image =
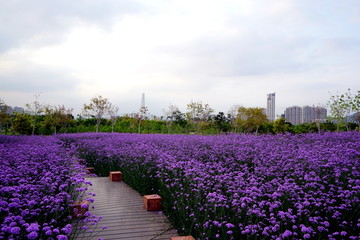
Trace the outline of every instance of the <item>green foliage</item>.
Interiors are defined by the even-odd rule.
[[[225,132],[225,133],[231,130],[231,126],[229,117],[224,114],[223,112],[219,112],[214,118],[214,124],[218,132]]]
[[[162,134],[200,134],[211,135],[215,134],[239,131],[250,133],[273,134],[289,132],[294,134],[318,132],[318,126],[314,123],[306,123],[294,125],[282,119],[278,119],[273,122],[269,122],[253,127],[252,125],[238,124],[235,130],[235,126],[231,125],[229,118],[221,113],[206,121],[202,121],[195,123],[186,121],[182,122],[173,121],[170,126],[168,121],[160,120],[141,120],[140,133],[145,134],[157,133]],[[98,131],[105,132],[138,133],[140,123],[137,119],[126,116],[119,117],[113,127],[111,120],[102,119],[102,123],[99,127]],[[71,133],[96,132],[96,118],[85,119],[79,118],[71,121],[67,127],[61,126],[57,128],[57,133]],[[32,134],[28,132],[29,126],[32,130],[32,117],[28,114],[18,114],[12,117],[13,124],[12,128],[16,133],[25,134]],[[49,115],[39,115],[36,119],[35,134],[48,135],[54,134],[54,126],[48,123],[49,119]],[[358,123],[346,123],[337,124],[330,121],[320,123],[321,132],[330,131],[345,131],[358,129]]]
[[[259,133],[264,134],[272,134],[274,133],[273,128],[273,122],[268,122],[264,124],[262,124],[259,128]]]
[[[44,107],[38,100],[40,93],[36,93],[34,96],[35,100],[30,104],[26,104],[26,105],[28,111],[31,115],[32,135],[36,134],[35,133],[36,128],[37,128],[39,123],[38,120],[39,119],[38,116],[44,111]]]
[[[315,123],[302,123],[304,124],[299,124],[291,126],[291,132],[296,134],[307,133],[313,132],[317,132],[317,128]]]
[[[350,90],[349,88],[346,93],[333,95],[330,96],[330,100],[328,102],[328,106],[330,107],[331,119],[333,119],[337,124],[337,131],[341,130],[340,129],[340,125],[344,123],[347,128],[347,130],[351,130],[349,128],[348,121],[349,123],[348,118],[350,114],[360,110],[360,91],[358,91],[356,95],[353,96]]]
[[[138,120],[133,118],[127,117],[129,116],[123,116],[125,117],[120,117],[117,122],[115,126],[115,131],[118,132],[133,133],[137,132],[138,126]]]
[[[166,133],[166,123],[164,121],[152,120],[146,120],[146,132],[149,133],[157,132],[158,133]]]
[[[10,124],[11,117],[9,113],[8,112],[9,108],[1,98],[0,101],[0,133],[2,130],[4,125],[5,127],[6,125],[6,131],[7,133],[9,122]]]
[[[185,117],[185,114],[180,111],[178,107],[174,105],[170,105],[167,110],[164,110],[166,125],[167,132],[168,134],[175,133],[184,133],[186,128],[188,124],[188,122]]]
[[[287,121],[283,118],[279,118],[281,119],[276,119],[273,124],[273,129],[274,133],[278,134],[279,133],[283,133],[288,132],[289,129],[291,125],[291,123],[285,122]]]
[[[354,95],[350,102],[352,110],[355,111],[360,111],[360,91],[358,90],[356,94],[357,95]]]
[[[165,118],[149,120],[143,117],[141,113],[121,116],[116,116],[118,108],[113,106],[107,99],[100,96],[94,97],[89,105],[84,105],[84,110],[88,110],[86,119],[79,115],[75,120],[71,114],[71,109],[67,110],[64,106],[52,107],[45,107],[45,113],[41,114],[44,109],[41,104],[37,101],[37,95],[34,102],[28,105],[31,115],[27,114],[23,115],[19,114],[13,115],[6,113],[6,104],[0,98],[0,130],[4,126],[10,126],[16,133],[25,134],[29,134],[28,130],[29,120],[30,118],[31,133],[46,135],[61,133],[99,132],[115,132],[148,134],[152,133],[169,134],[217,134],[231,132],[237,133],[239,132],[250,133],[273,134],[289,132],[295,134],[315,132],[359,130],[360,118],[360,112],[355,112],[360,110],[360,91],[353,95],[349,91],[345,93],[331,96],[328,104],[331,110],[331,118],[326,122],[317,121],[314,123],[306,123],[294,125],[282,119],[278,119],[273,122],[269,122],[266,117],[262,108],[250,108],[242,107],[237,105],[233,107],[232,112],[225,115],[223,111],[215,115],[209,115],[214,111],[208,104],[204,104],[200,102],[192,102],[188,104],[187,114],[181,112],[177,106],[171,105],[165,113]],[[352,119],[347,115],[354,112]],[[94,111],[90,115],[90,110]]]
[[[191,101],[187,106],[187,110],[188,110],[185,115],[187,120],[191,122],[193,124],[190,126],[194,127],[189,131],[194,132],[199,132],[205,123],[209,118],[210,114],[215,111],[208,105],[210,104],[204,104],[201,102],[195,102]]]
[[[321,123],[321,129],[323,129],[323,131],[336,131],[336,124],[330,121],[325,121],[327,122]]]
[[[28,114],[21,114],[17,113],[14,118],[13,120],[12,127],[13,131],[14,131],[17,133],[24,135],[24,134],[28,135],[32,134],[33,127],[32,126],[32,117]]]
[[[187,103],[187,108],[188,112],[186,114],[186,118],[191,121],[197,122],[202,121],[206,121],[211,113],[215,111],[208,105],[210,104],[204,104],[201,102],[195,102],[191,101],[188,105]]]
[[[46,106],[45,109],[45,118],[44,123],[46,127],[49,127],[53,129],[54,134],[56,134],[58,130],[62,127],[65,133],[67,130],[67,128],[73,119],[72,113],[72,109],[66,109],[65,106]]]
[[[258,131],[261,125],[266,124],[268,121],[263,108],[251,108],[239,107],[237,110],[237,114],[235,120],[235,125],[236,123],[238,129],[242,129],[245,132],[249,133],[253,132],[258,133]]]
[[[90,104],[84,104],[83,109],[83,114],[88,117],[92,117],[96,119],[96,132],[98,132],[100,123],[101,123],[104,116],[110,113],[111,114],[114,109],[113,110],[113,105],[109,102],[108,98],[104,98],[100,95],[94,97],[90,99]]]

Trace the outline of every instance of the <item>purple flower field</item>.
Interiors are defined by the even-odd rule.
[[[71,224],[71,206],[76,198],[83,198],[82,196],[85,192],[87,183],[84,180],[83,167],[79,165],[75,158],[70,157],[70,150],[62,147],[60,141],[54,137],[24,136],[0,136],[0,162],[1,166],[0,177],[0,239],[60,239],[64,240],[69,239],[74,235],[74,225]],[[80,226],[85,224],[86,220],[81,220]]]
[[[221,135],[215,136],[169,135],[107,134],[66,134],[53,137],[0,137],[0,159],[1,163],[0,182],[0,222],[1,226],[0,239],[66,239],[72,230],[69,224],[69,207],[78,194],[85,190],[76,186],[85,182],[80,168],[73,153],[86,160],[88,166],[95,167],[95,173],[101,176],[108,176],[109,171],[122,170],[124,181],[142,194],[160,194],[163,199],[163,211],[182,236],[190,234],[199,239],[359,239],[360,225],[360,132],[343,132],[335,133],[292,135]]]
[[[75,143],[81,157],[85,158],[90,166],[94,166],[97,174],[106,176],[110,170],[122,170],[125,181],[143,194],[159,193],[163,198],[164,212],[181,234],[190,234],[199,239],[359,239],[360,225],[360,132],[355,132],[294,135],[230,135],[208,136],[112,134],[77,134],[60,136],[62,140]]]

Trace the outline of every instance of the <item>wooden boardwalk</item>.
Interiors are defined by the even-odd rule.
[[[161,211],[145,211],[143,203],[143,197],[137,192],[123,182],[111,182],[108,177],[95,177],[86,179],[92,182],[91,192],[96,193],[95,202],[90,205],[96,207],[93,209],[88,209],[98,217],[102,216],[103,218],[95,228],[93,233],[89,233],[88,230],[80,233],[76,239],[92,239],[96,240],[102,238],[106,240],[110,239],[139,240],[168,240],[173,236],[178,236],[176,231],[170,227],[166,217],[162,213]],[[103,230],[102,226],[107,226],[107,229]]]

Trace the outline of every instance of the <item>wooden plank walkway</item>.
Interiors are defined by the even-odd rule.
[[[97,239],[102,238],[106,240],[110,239],[125,240],[133,239],[134,240],[168,240],[173,236],[178,236],[176,231],[170,227],[167,218],[163,215],[161,211],[145,211],[143,203],[143,197],[137,192],[123,182],[111,182],[108,177],[95,177],[86,179],[92,182],[93,186],[88,188],[93,192],[96,193],[95,202],[90,205],[95,207],[95,209],[88,209],[98,217],[102,215],[103,219],[98,224],[92,234],[87,231],[80,233],[76,239],[86,240],[87,239]],[[102,226],[107,226],[107,229],[102,230]]]

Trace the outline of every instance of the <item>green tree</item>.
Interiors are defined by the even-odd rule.
[[[141,106],[139,110],[139,112],[140,113],[136,114],[136,118],[138,119],[138,132],[140,135],[141,131],[141,126],[146,127],[146,121],[143,121],[147,119],[148,109],[147,107],[143,106]]]
[[[112,104],[110,103],[108,98],[104,98],[100,95],[94,97],[90,99],[90,104],[84,104],[83,109],[83,115],[88,117],[92,117],[96,119],[96,133],[99,132],[99,126],[104,116],[108,114],[112,106]]]
[[[186,114],[187,119],[191,121],[206,121],[210,115],[210,114],[214,112],[214,111],[207,103],[205,104],[199,101],[200,102],[195,102],[191,101],[188,105],[187,103],[187,108],[188,112]]]
[[[358,90],[356,95],[353,96],[350,104],[351,104],[352,111],[355,111],[356,112],[360,110],[360,91]]]
[[[336,121],[337,127],[337,131],[339,131],[339,128],[341,124],[345,124],[347,130],[351,130],[349,128],[349,116],[353,113],[359,110],[360,110],[360,91],[358,91],[356,95],[353,96],[349,88],[346,93],[333,95],[330,96],[330,100],[328,101],[328,105],[330,108],[331,118]]]
[[[273,122],[268,121],[266,124],[261,125],[259,129],[259,133],[266,134],[272,134],[274,133],[273,128]]]
[[[287,121],[283,118],[279,118],[281,119],[276,119],[274,122],[273,126],[273,130],[276,134],[280,133],[284,133],[288,131],[290,128],[291,127],[291,123],[285,122]]]
[[[9,111],[9,105],[8,107],[2,99],[0,99],[0,132],[2,131],[3,125],[6,125],[6,132],[7,132],[9,121],[10,123],[11,117],[8,111]]]
[[[24,114],[16,113],[13,120],[12,127],[13,131],[14,131],[20,134],[24,134],[28,135],[32,134],[33,130],[33,119],[32,121],[33,116],[31,116],[28,114]]]
[[[199,124],[202,122],[206,122],[209,118],[210,114],[214,112],[214,110],[207,103],[205,104],[199,101],[200,102],[195,102],[191,101],[187,106],[186,118],[195,126],[195,129],[198,133],[200,130],[200,128],[203,128],[203,124]]]
[[[257,108],[259,107],[251,108],[239,107],[237,116],[235,120],[236,123],[239,128],[243,128],[245,132],[251,132],[255,131],[257,134],[260,127],[260,126],[266,124],[268,121],[263,108]]]
[[[214,122],[216,127],[219,132],[228,132],[231,128],[231,126],[229,116],[227,116],[223,113],[225,112],[219,112],[214,118]]]
[[[44,106],[45,118],[44,122],[46,126],[47,125],[51,126],[54,130],[54,134],[58,133],[57,132],[57,129],[61,127],[64,128],[64,132],[68,131],[67,130],[67,127],[69,124],[73,119],[72,113],[73,109],[66,109],[64,105],[61,105],[57,106]]]
[[[175,119],[174,123],[179,126],[183,128],[185,128],[188,123],[185,117],[185,114],[179,111],[178,112],[177,111],[175,115]]]
[[[178,106],[170,104],[168,108],[169,109],[163,110],[165,117],[166,125],[169,135],[171,132],[174,124],[180,126],[184,127],[185,126],[187,122],[186,121],[183,112],[182,114],[178,107]]]

